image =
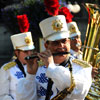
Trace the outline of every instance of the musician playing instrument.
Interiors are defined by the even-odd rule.
[[[37,54],[38,56],[41,60],[40,61],[37,61],[37,58],[27,60],[27,66],[28,64],[27,71],[28,72],[26,78],[21,80],[17,86],[17,90],[16,93],[17,97],[16,100],[80,100],[84,100],[84,99],[88,92],[92,82],[91,75],[92,66],[83,61],[76,59],[71,59],[69,52],[70,50],[70,43],[69,34],[66,23],[65,16],[61,15],[59,15],[57,16],[51,17],[44,20],[40,22],[40,28],[42,32],[45,43],[44,43],[46,50],[43,52]],[[57,53],[60,52],[60,55],[53,56],[52,53]],[[63,94],[61,96],[59,94],[55,99],[54,97],[59,93]],[[61,56],[61,52],[66,52],[66,54],[62,54]],[[65,93],[60,91],[63,91],[64,89]],[[37,64],[42,61],[42,63]],[[60,99],[58,97],[60,96]],[[64,93],[64,98],[63,96]]]
[[[68,23],[68,27],[70,35],[71,48],[70,51],[71,55],[77,59],[82,59],[83,54],[81,50],[82,41],[81,40],[81,33],[78,28],[77,23],[75,21],[71,21],[73,22]]]
[[[24,58],[25,57],[31,54],[33,54],[35,47],[33,43],[33,41],[32,37],[31,32],[28,31],[28,22],[27,18],[28,19],[26,14],[22,14],[24,15],[18,15],[17,18],[20,19],[20,22],[24,22],[25,23],[21,23],[20,29],[23,29],[20,33],[12,35],[11,36],[10,38],[12,43],[14,55],[12,59],[8,62],[7,62],[1,66],[0,71],[0,100],[16,100],[16,88],[18,81],[25,77],[26,77],[26,71],[27,73],[26,68],[27,68],[26,66],[26,62]],[[5,43],[6,45],[6,40]]]

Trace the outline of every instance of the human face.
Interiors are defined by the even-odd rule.
[[[71,44],[71,49],[77,52],[80,51],[81,47],[82,44],[80,35],[70,38]]]
[[[15,50],[15,54],[20,62],[23,64],[26,64],[26,60],[24,59],[25,57],[33,54],[33,50],[23,51],[19,50]]]
[[[48,41],[45,46],[47,50],[48,48],[51,52],[51,53],[64,52],[69,52],[70,50],[70,39],[66,38],[64,39],[53,41]],[[57,56],[54,58],[59,57],[56,59],[60,58],[59,59],[63,58],[62,59],[66,57],[68,55],[59,55],[61,56]]]

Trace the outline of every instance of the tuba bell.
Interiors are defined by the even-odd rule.
[[[90,47],[88,48],[83,48],[83,60],[87,61],[89,63],[94,67],[97,67],[98,71],[98,74],[96,78],[93,78],[93,81],[90,89],[88,94],[85,99],[86,100],[100,100],[100,51],[98,47],[99,47],[100,35],[100,6],[96,4],[87,3],[86,2],[85,7],[87,10],[89,15],[88,19],[88,23],[87,27],[86,36],[84,43],[84,47]],[[98,48],[96,49],[91,49],[93,48]]]

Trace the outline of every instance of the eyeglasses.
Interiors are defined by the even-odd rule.
[[[80,39],[80,36],[77,36],[69,38],[71,40]]]
[[[71,40],[75,40],[77,37],[70,37],[72,38],[68,38]]]
[[[51,41],[51,44],[54,46],[56,46],[60,44],[61,43],[65,44],[70,40],[68,39],[61,39],[63,40],[55,41]]]

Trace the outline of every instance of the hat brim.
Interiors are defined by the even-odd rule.
[[[47,41],[47,40],[52,41],[61,40],[59,39],[69,38],[69,34],[68,31],[63,31],[65,32],[56,32],[50,36],[44,39]]]
[[[75,33],[74,33],[70,35],[70,38],[77,36],[80,36],[82,34],[79,32]]]
[[[36,48],[33,46],[27,46],[19,48],[19,50],[25,51],[34,50]]]

